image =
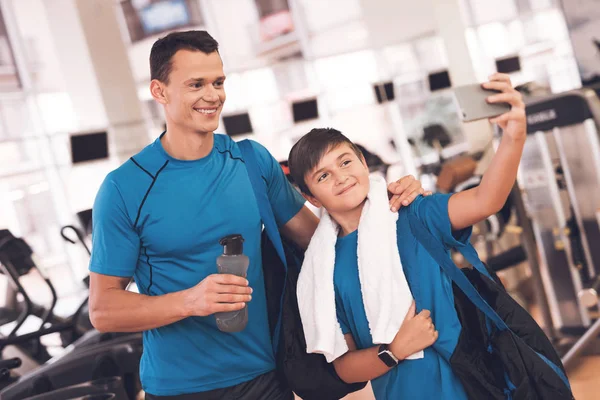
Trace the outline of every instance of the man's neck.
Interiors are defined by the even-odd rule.
[[[352,210],[338,213],[334,212],[330,213],[330,215],[335,222],[341,227],[340,236],[345,236],[357,230],[359,225],[360,219],[362,212],[365,203],[363,201],[359,206]]]
[[[206,133],[190,132],[168,127],[166,132],[161,139],[161,143],[165,151],[173,158],[181,160],[196,160],[207,156],[212,151],[214,140],[214,135],[212,132]]]

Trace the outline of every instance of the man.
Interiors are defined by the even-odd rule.
[[[144,332],[144,350],[140,370],[143,387],[150,399],[172,396],[199,399],[292,399],[292,393],[277,380],[274,373],[275,361],[269,332],[260,249],[261,222],[257,204],[237,144],[227,136],[214,134],[225,99],[223,66],[216,41],[205,31],[175,32],[157,41],[152,48],[150,59],[152,96],[164,107],[167,129],[157,140],[107,176],[100,189],[94,205],[93,249],[90,265],[90,313],[92,322],[99,331]],[[253,143],[263,173],[267,182],[269,198],[282,233],[305,249],[318,223],[314,214],[304,206],[304,199],[288,183],[277,161],[259,144]],[[234,232],[244,237],[244,252],[251,260],[246,278],[216,274],[216,258],[223,252],[218,240]],[[242,332],[231,334],[218,331],[213,313],[238,310],[248,306],[249,322]],[[394,195],[390,207],[398,208],[411,202],[422,190],[418,182],[410,177],[389,186]],[[140,294],[125,291],[131,277],[135,278]]]

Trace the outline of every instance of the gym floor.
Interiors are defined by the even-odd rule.
[[[600,392],[600,381],[599,377],[600,371],[600,356],[587,356],[582,358],[580,362],[569,372],[569,377],[576,400],[590,400],[599,398],[598,392]]]
[[[600,381],[599,377],[600,371],[600,356],[587,356],[582,358],[575,367],[573,367],[569,374],[569,379],[571,383],[574,395],[576,400],[596,400],[599,398],[600,386]],[[347,400],[373,400],[374,398],[370,385],[363,390],[352,394],[346,397]]]

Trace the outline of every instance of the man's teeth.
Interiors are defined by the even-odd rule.
[[[214,109],[194,109],[197,111],[204,114],[211,114],[216,112],[218,110]]]

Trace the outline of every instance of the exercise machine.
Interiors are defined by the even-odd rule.
[[[49,334],[59,332],[63,340],[63,346],[67,346],[93,328],[87,314],[83,312],[87,301],[85,301],[79,306],[74,314],[68,318],[57,317],[53,312],[58,300],[56,291],[50,279],[44,276],[33,260],[33,251],[23,238],[16,238],[9,230],[3,229],[0,233],[0,272],[7,277],[10,285],[7,296],[7,307],[0,311],[5,315],[4,324],[13,322],[14,326],[6,337],[0,338],[0,352],[8,345],[16,345],[37,362],[41,364],[52,358],[41,343],[40,338]],[[51,294],[51,303],[47,308],[33,303],[30,295],[20,283],[20,278],[28,274],[35,269],[43,279]],[[25,334],[18,334],[19,330],[30,316],[35,316],[41,320],[38,330]],[[18,298],[23,298],[19,302]]]
[[[598,277],[600,261],[600,200],[600,101],[593,90],[581,89],[537,99],[528,99],[526,106],[528,133],[517,181],[523,192],[524,205],[532,223],[532,232],[540,254],[540,277],[547,299],[547,305],[553,325],[559,334],[581,337],[570,349],[564,357],[563,362],[566,366],[600,334],[600,319],[594,322],[594,311],[598,312],[600,281]]]
[[[38,363],[33,369],[20,376],[16,376],[10,372],[20,366],[20,360],[16,359],[0,361],[0,388],[6,387],[0,394],[1,399],[21,399],[97,379],[118,376],[122,380],[129,398],[134,399],[140,388],[138,372],[140,359],[142,352],[142,333],[102,333],[93,329],[91,325],[80,325],[82,317],[89,322],[89,318],[81,305],[77,312],[67,319],[62,321],[53,316],[52,311],[56,302],[56,294],[49,279],[45,280],[53,294],[51,307],[44,309],[33,304],[28,293],[19,282],[19,278],[37,267],[32,257],[33,251],[23,239],[14,237],[8,230],[0,230],[0,270],[8,277],[13,289],[13,298],[21,297],[24,299],[14,305],[16,312],[15,325],[8,336],[0,338],[0,350],[11,345],[16,346]],[[51,359],[40,343],[40,337],[57,332],[61,334],[73,332],[74,343],[68,343],[63,354]],[[18,330],[34,311],[41,316],[42,323],[37,331],[18,335]]]

